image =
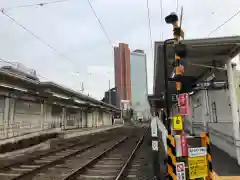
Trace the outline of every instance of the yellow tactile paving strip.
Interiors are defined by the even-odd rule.
[[[213,176],[213,180],[240,180],[240,176],[218,176],[214,171]]]

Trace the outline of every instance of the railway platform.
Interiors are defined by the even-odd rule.
[[[237,163],[236,159],[234,159],[231,157],[225,152],[217,147],[213,145],[212,145],[211,149],[212,153],[212,157],[213,173],[213,180],[240,180],[240,167]],[[164,155],[163,150],[164,152],[164,146],[162,142],[160,142],[160,152],[159,150],[160,156],[160,164],[162,179],[167,173],[167,169],[168,168],[164,167],[163,161],[164,163]]]
[[[69,130],[64,131],[60,132],[61,136],[65,139],[71,138],[79,136],[86,135],[90,134],[97,133],[108,130],[118,128],[124,126],[122,125],[113,125],[109,126],[95,127],[88,128],[85,128]]]
[[[213,145],[212,148],[213,167],[216,180],[236,180],[240,179],[240,166],[238,165],[236,160],[231,157],[226,153],[220,149]]]
[[[70,130],[62,131],[59,129],[37,132],[20,136],[12,138],[11,138],[1,141],[0,146],[0,159],[3,158],[14,158],[17,156],[19,156],[30,153],[37,150],[39,151],[43,151],[49,148],[50,147],[52,142],[59,139],[65,139],[76,138],[82,136],[86,136],[92,134],[99,133],[113,129],[121,127],[123,125],[114,125],[112,126],[105,126],[99,127],[85,128]]]

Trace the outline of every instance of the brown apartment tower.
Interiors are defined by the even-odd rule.
[[[119,108],[121,100],[129,100],[131,103],[131,87],[130,68],[130,50],[128,46],[128,44],[121,43],[120,42],[118,47],[114,47],[114,57],[115,77],[115,84],[117,92],[117,105]]]

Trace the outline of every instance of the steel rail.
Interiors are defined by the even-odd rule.
[[[72,144],[62,147],[52,150],[49,151],[45,153],[40,154],[40,155],[28,158],[26,159],[28,160],[19,161],[11,163],[1,168],[0,169],[2,170],[11,168],[13,166],[21,165],[21,164],[30,162],[36,159],[39,159],[46,156],[50,156],[52,154],[68,149],[85,143],[87,142],[79,142],[77,143]]]
[[[32,161],[36,159],[39,159],[43,157],[49,156],[55,153],[56,153],[72,148],[76,146],[87,144],[87,142],[89,141],[85,140],[75,143],[73,142],[79,139],[80,140],[79,138],[72,138],[72,143],[68,145],[63,145],[63,147],[58,147],[60,148],[53,149],[49,151],[41,153],[39,155],[27,158],[26,160],[20,160],[16,162],[11,163],[3,166],[3,167],[0,168],[0,170],[4,170],[9,169],[13,166],[19,166],[19,165],[27,163]],[[93,133],[95,134],[91,134],[93,135],[97,135],[99,133]],[[107,132],[108,133],[112,132],[111,131],[111,130]],[[106,138],[104,135],[102,138]],[[64,142],[67,143],[67,142],[68,141]],[[92,138],[91,136],[90,138]]]
[[[127,160],[121,169],[119,173],[115,179],[116,180],[122,180],[120,179],[124,180],[122,179],[126,177],[124,177],[127,170],[127,169],[134,158],[137,151],[140,147],[144,139],[144,135],[145,136],[144,134],[138,142],[136,146]]]
[[[107,149],[99,155],[98,155],[82,166],[70,173],[65,177],[60,180],[72,180],[76,178],[80,173],[86,170],[86,168],[87,168],[93,164],[98,160],[104,156],[106,154],[115,148],[122,143],[127,139],[129,138],[128,136],[119,141],[114,144],[114,145]]]
[[[32,177],[42,170],[52,166],[59,163],[59,162],[63,161],[68,158],[76,155],[80,153],[82,153],[104,142],[110,141],[108,140],[110,139],[106,139],[102,140],[96,143],[90,145],[79,150],[77,150],[74,152],[64,156],[52,161],[42,165],[41,166],[34,169],[28,172],[22,174],[18,176],[11,179],[12,180],[21,180],[30,179],[30,177]]]

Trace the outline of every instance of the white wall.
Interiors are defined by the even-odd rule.
[[[0,137],[5,137],[5,133],[4,128],[5,130],[4,124],[7,124],[5,123],[4,122],[4,113],[5,101],[5,97],[1,96],[0,99]],[[8,118],[7,116],[6,118]]]
[[[204,122],[206,119],[210,134],[211,142],[218,147],[226,152],[233,157],[236,157],[236,152],[234,142],[232,137],[233,135],[232,120],[229,97],[229,90],[211,90],[206,91],[202,90],[191,96],[192,110],[193,114],[192,119],[193,117],[193,130],[196,135],[200,135],[203,130]],[[214,111],[214,107],[212,105],[214,101],[216,105],[216,111]]]
[[[87,127],[87,112],[83,111],[82,112],[82,126],[83,128]]]
[[[93,112],[92,114],[91,112],[87,114],[87,127],[93,127]]]
[[[112,125],[112,117],[110,112],[106,113],[108,112],[103,112],[103,121],[104,125],[105,125],[107,126]]]
[[[67,113],[63,113],[64,107],[54,104],[55,105],[44,103],[34,101],[34,97],[25,97],[33,100],[22,100],[11,98],[5,98],[4,96],[0,97],[0,139],[8,138],[34,132],[48,129],[53,128],[60,128],[60,123],[67,125],[66,128],[73,127],[77,128],[86,127],[97,127],[105,125],[111,125],[112,123],[110,113],[102,112],[99,109],[89,113],[84,110],[81,114],[80,109],[72,109]],[[63,121],[63,117],[65,117],[65,121]]]
[[[19,123],[20,128],[24,130],[24,129],[29,128],[33,131],[40,130],[41,128],[42,117],[41,114],[41,107],[40,103],[35,103],[37,102],[18,100],[18,98],[15,102],[15,110],[13,123]]]
[[[103,126],[104,125],[103,120],[103,113],[100,109],[100,111],[98,111],[98,117],[97,126],[100,127],[98,126]]]
[[[5,98],[4,97],[0,97],[0,126],[4,124],[4,118],[3,120],[4,116],[4,112]]]
[[[50,123],[53,123],[53,126],[59,128],[61,128],[62,118],[62,112],[63,110],[61,106],[55,104],[53,105],[48,104],[50,105],[47,106],[49,110],[47,110],[51,112],[50,117],[51,117],[51,121],[48,117],[46,120],[47,121]]]

